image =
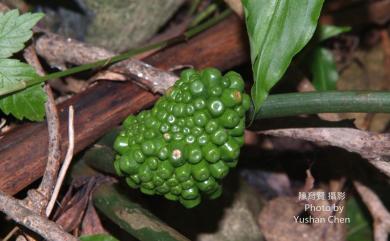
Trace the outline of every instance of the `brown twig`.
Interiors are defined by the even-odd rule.
[[[388,159],[390,155],[390,134],[378,134],[350,128],[293,128],[291,129],[287,129],[269,130],[260,132],[258,133],[281,137],[288,137],[310,141],[320,144],[329,145],[339,147],[351,152],[354,152],[359,154],[370,161],[370,163],[376,167],[388,176],[390,177],[390,163]]]
[[[6,120],[2,118],[0,120],[0,129],[2,129],[5,125],[6,124]]]
[[[113,57],[115,53],[102,48],[93,46],[73,39],[67,38],[51,33],[45,32],[43,36],[41,36],[36,40],[35,47],[38,54],[47,60],[50,65],[57,67],[61,69],[65,69],[67,64],[81,65]],[[177,76],[169,72],[158,69],[150,65],[133,58],[132,58],[110,66],[107,70],[124,75],[129,80],[135,78],[136,82],[143,87],[146,87],[154,93],[164,93],[169,87],[173,85],[178,78]]]
[[[46,110],[46,114],[48,126],[49,141],[48,154],[48,159],[44,175],[41,183],[38,190],[44,197],[44,201],[41,207],[41,212],[46,209],[49,200],[52,194],[55,182],[56,182],[58,170],[60,166],[60,159],[61,155],[60,146],[60,136],[59,132],[60,128],[57,109],[55,103],[54,98],[49,85],[45,85],[45,90],[47,94],[47,101],[45,106]]]
[[[373,218],[374,233],[374,237],[375,241],[388,241],[388,235],[390,232],[390,213],[383,204],[380,199],[371,189],[357,181],[354,181],[353,183],[357,191],[370,212]]]
[[[67,171],[73,157],[74,147],[74,110],[73,106],[69,106],[69,116],[68,129],[69,143],[67,152],[61,169],[59,173],[57,181],[51,198],[47,206],[46,211],[46,216],[49,217],[52,210],[56,201],[61,187]]]
[[[48,240],[59,241],[57,240],[70,241],[78,240],[78,239],[67,233],[62,230],[58,225],[44,217],[28,209],[27,207],[23,206],[22,202],[14,198],[7,195],[0,190],[0,211],[6,214],[16,222],[26,227],[40,235],[44,238]]]
[[[61,155],[60,144],[60,127],[58,113],[53,94],[49,85],[45,85],[44,89],[47,95],[47,100],[45,104],[49,140],[47,164],[43,178],[37,192],[30,191],[27,202],[34,206],[33,210],[44,215],[49,199],[52,194],[57,177],[58,170],[60,166],[60,159]],[[29,64],[34,67],[37,73],[42,76],[45,75],[44,70],[40,63],[35,51],[34,47],[31,45],[24,50],[24,57]],[[34,203],[30,203],[33,201],[34,199]]]

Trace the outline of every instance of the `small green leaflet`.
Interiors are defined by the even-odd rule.
[[[18,10],[12,10],[5,13],[0,13],[0,89],[4,89],[11,88],[15,85],[19,84],[23,81],[35,79],[39,77],[31,66],[16,59],[7,59],[17,52],[21,50],[25,47],[24,43],[30,39],[32,35],[31,29],[44,15],[39,13],[28,13],[21,15],[20,16]],[[46,95],[42,88],[42,85],[37,85],[12,94],[0,97],[0,108],[6,115],[11,114],[18,119],[26,118],[35,121],[43,120],[44,115],[45,113],[44,104],[46,100]]]
[[[328,50],[324,48],[320,47],[316,47],[314,50],[310,59],[310,69],[312,73],[313,77],[312,79],[314,87],[319,91],[334,90],[336,89],[336,84],[339,76],[334,59],[332,53]]]
[[[250,44],[250,50],[254,80],[255,82],[252,88],[251,93],[255,108],[253,112],[257,113],[272,87],[280,80],[287,69],[293,58],[307,43],[310,40],[314,33],[324,0],[242,0],[246,18],[246,23]]]

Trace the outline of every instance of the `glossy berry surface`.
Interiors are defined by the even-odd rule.
[[[122,130],[117,137],[114,145],[117,155],[114,165],[118,175],[125,176],[127,184],[132,188],[138,188],[144,193],[150,195],[161,195],[170,200],[178,201],[187,208],[192,208],[200,203],[203,196],[212,199],[219,197],[222,191],[220,182],[237,163],[244,136],[245,122],[245,113],[249,108],[250,103],[249,96],[243,92],[244,88],[244,83],[240,75],[232,71],[222,76],[218,69],[208,68],[201,71],[190,69],[182,72],[179,80],[160,98],[152,109],[143,111],[136,116],[131,115],[124,121]]]

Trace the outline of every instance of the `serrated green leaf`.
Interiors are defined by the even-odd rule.
[[[43,120],[45,113],[44,104],[46,100],[46,95],[40,84],[15,93],[6,96],[0,97],[0,108],[6,115],[11,114],[18,119],[26,118],[30,120],[37,121]],[[6,88],[18,84],[23,81],[34,79],[38,77],[33,68],[27,64],[14,59],[0,59],[0,88]]]
[[[255,82],[251,91],[256,113],[259,111],[260,107],[268,95],[269,90],[282,78],[294,55],[298,53],[307,43],[313,35],[316,28],[317,23],[324,0],[243,0],[243,4],[246,18],[246,24],[250,43],[252,67]]]
[[[119,240],[110,235],[106,234],[96,234],[98,235],[93,235],[83,236],[79,237],[81,241],[117,241]]]
[[[0,97],[0,108],[6,115],[11,114],[18,119],[22,120],[24,118],[28,119],[32,121],[42,121],[45,115],[45,110],[44,106],[46,99],[46,95],[41,85],[37,85],[4,97]]]
[[[320,25],[317,30],[317,35],[318,41],[323,41],[327,39],[331,38],[340,34],[347,32],[351,30],[351,27],[347,26],[343,26],[325,25]]]
[[[313,76],[312,81],[315,88],[319,91],[335,90],[337,81],[339,76],[334,59],[332,54],[329,50],[320,47],[316,47],[313,51],[312,55],[310,59],[310,70]]]
[[[44,15],[40,13],[27,13],[20,15],[19,14],[18,10],[12,10],[5,13],[0,13],[0,58],[7,58],[11,56],[25,47],[24,43],[32,37],[32,33],[31,29]]]

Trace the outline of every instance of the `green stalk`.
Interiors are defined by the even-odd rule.
[[[191,16],[195,13],[200,3],[200,0],[192,0],[192,2],[190,8],[188,12],[188,15]]]
[[[153,49],[164,48],[172,45],[189,39],[193,37],[203,31],[213,26],[218,23],[225,18],[230,15],[231,11],[228,9],[223,12],[217,16],[211,19],[206,22],[188,30],[180,36],[167,40],[156,43],[143,47],[136,49],[130,50],[124,53],[113,57],[82,65],[68,69],[67,70],[53,73],[40,77],[31,80],[18,82],[11,86],[0,90],[0,97],[15,92],[19,91],[24,89],[44,82],[53,79],[65,77],[74,74],[89,70],[100,67],[104,67],[108,65],[122,61],[140,53],[142,53]]]
[[[390,92],[362,91],[324,91],[322,92],[290,93],[270,95],[266,100],[261,108],[259,113],[256,114],[255,119],[259,119],[280,117],[293,116],[305,114],[330,113],[345,113],[349,112],[372,113],[390,113]]]
[[[214,2],[214,4],[210,4],[205,10],[200,13],[191,21],[190,26],[191,27],[197,26],[198,24],[208,17],[217,10],[217,6]]]

